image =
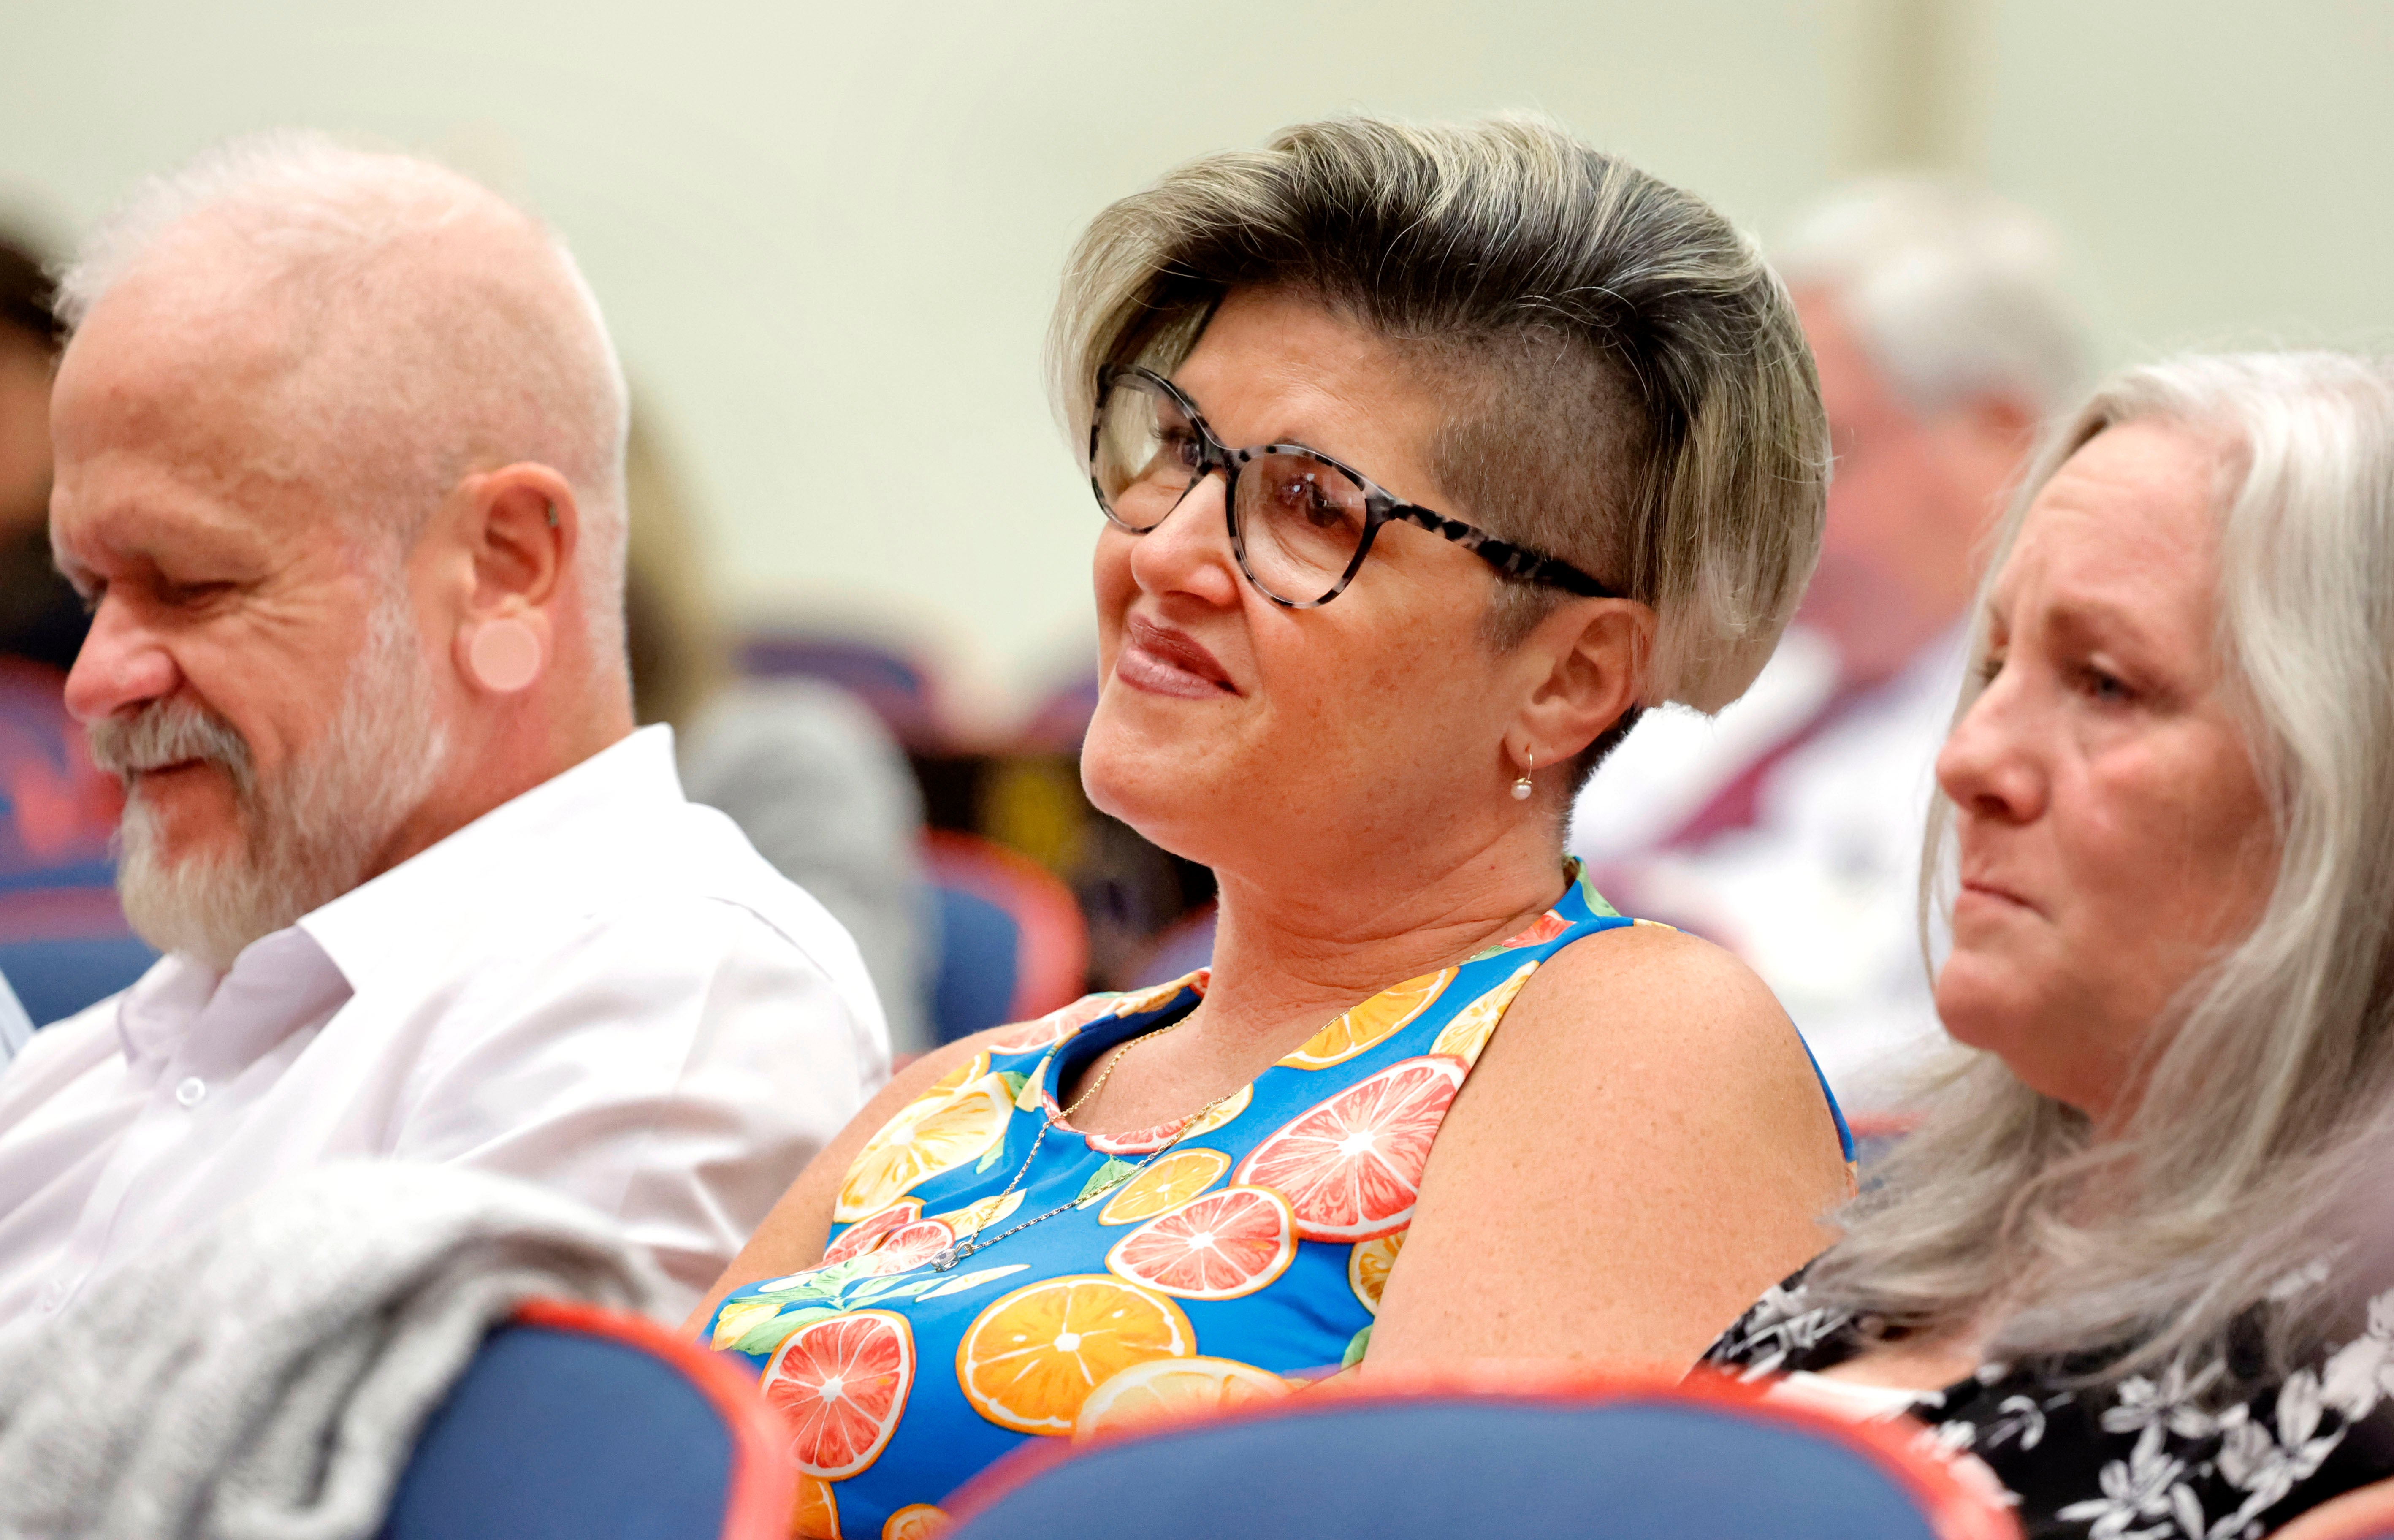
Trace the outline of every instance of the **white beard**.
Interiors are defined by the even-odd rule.
[[[120,833],[119,894],[131,928],[151,944],[224,972],[247,944],[283,928],[357,886],[402,819],[423,805],[450,752],[446,731],[436,720],[432,684],[407,596],[402,587],[388,594],[373,613],[333,718],[322,732],[271,780],[259,780],[247,744],[229,725],[189,704],[158,703],[127,719],[104,721],[92,731],[94,759],[120,774],[197,757],[221,764],[234,783],[242,839],[232,851],[174,859],[167,853],[158,814],[142,796],[138,774],[127,774],[128,796]]]

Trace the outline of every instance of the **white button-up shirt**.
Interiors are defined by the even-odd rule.
[[[884,1020],[853,943],[822,906],[767,865],[726,816],[684,798],[665,728],[640,731],[243,952],[227,974],[170,955],[124,993],[39,1033],[0,1078],[0,1332],[65,1305],[99,1271],[199,1224],[278,1178],[331,1159],[382,1156],[460,1165],[530,1179],[615,1216],[685,1293],[667,1309],[692,1305],[786,1186],[889,1073]]]

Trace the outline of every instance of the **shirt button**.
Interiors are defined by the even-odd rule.
[[[183,1079],[176,1087],[175,1096],[178,1103],[187,1109],[197,1106],[207,1095],[206,1084],[197,1076]]]

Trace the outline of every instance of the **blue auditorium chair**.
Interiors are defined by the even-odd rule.
[[[1086,925],[1069,889],[1059,879],[1029,859],[981,838],[948,831],[932,831],[925,839],[926,869],[940,906],[940,946],[933,994],[933,1020],[940,1042],[950,1042],[993,1026],[1036,1018],[1070,1003],[1085,991],[1089,954]]]
[[[802,678],[822,680],[849,691],[878,715],[900,743],[912,752],[939,752],[947,746],[949,738],[934,674],[920,659],[903,650],[866,638],[799,632],[766,632],[748,637],[739,645],[738,665],[741,674],[755,678]]]
[[[128,985],[156,960],[157,953],[133,936],[117,903],[110,843],[122,800],[118,783],[91,766],[83,731],[63,708],[63,675],[20,660],[0,659],[0,965],[33,1023],[45,1026]]]
[[[536,1299],[489,1336],[442,1404],[429,1419],[392,1501],[378,1540],[781,1540],[789,1533],[797,1474],[787,1454],[788,1432],[746,1376],[717,1356],[639,1317],[581,1304]]]
[[[1976,1493],[1916,1443],[1919,1425],[1859,1425],[1761,1401],[1758,1391],[1710,1375],[1681,1385],[1624,1377],[1489,1372],[1407,1377],[1386,1389],[1323,1388],[1264,1405],[1099,1438],[1080,1449],[1060,1441],[1020,1451],[955,1494],[954,1540],[1209,1540],[1216,1536],[1304,1536],[1310,1540],[1428,1540],[1434,1536],[1568,1536],[1610,1540],[2019,1540],[2010,1512]]]

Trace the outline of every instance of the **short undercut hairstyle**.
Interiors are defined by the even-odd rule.
[[[1480,121],[1422,125],[1351,116],[1286,129],[1265,151],[1208,155],[1102,212],[1081,239],[1068,268],[1050,338],[1051,388],[1066,429],[1083,454],[1098,369],[1135,362],[1167,374],[1189,354],[1216,306],[1232,290],[1281,288],[1307,294],[1372,329],[1448,383],[1454,403],[1429,455],[1456,517],[1571,562],[1658,613],[1638,705],[1677,701],[1712,712],[1740,695],[1766,663],[1818,559],[1828,472],[1827,433],[1809,353],[1787,296],[1753,243],[1707,204],[1531,115]],[[1506,581],[1489,617],[1492,642],[1513,646],[1566,599],[1553,590]],[[1580,757],[1583,776],[1634,718],[1633,713]]]

